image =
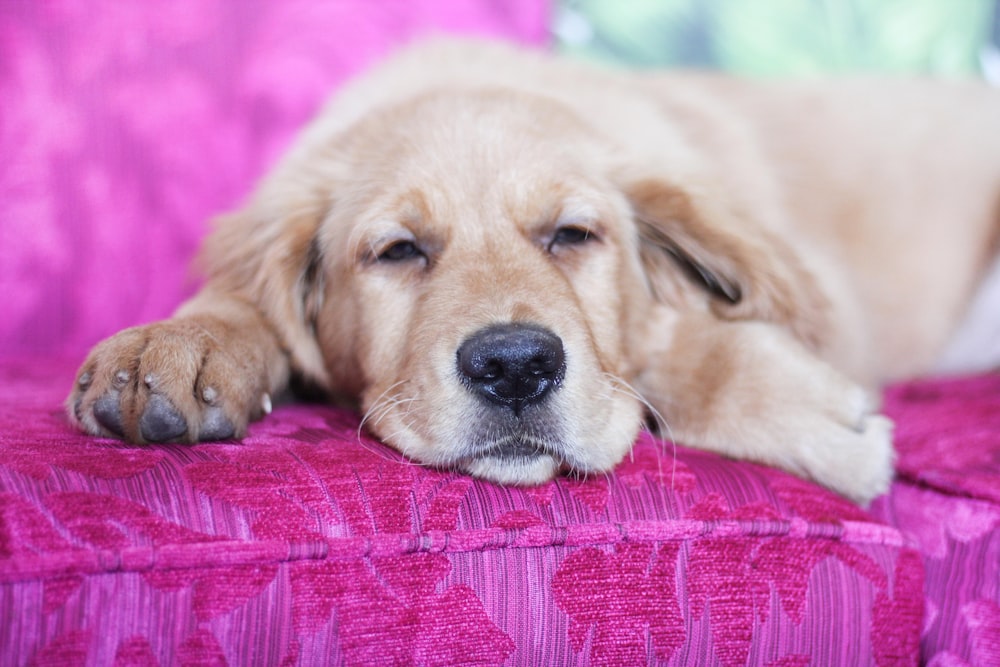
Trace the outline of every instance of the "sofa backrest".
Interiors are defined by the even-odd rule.
[[[76,355],[121,328],[165,317],[198,285],[190,261],[212,217],[237,206],[334,86],[401,42],[430,31],[499,36],[538,44],[546,39],[548,0],[387,1],[327,0],[177,0],[136,4],[99,0],[95,2],[13,2],[0,5],[0,316],[0,357],[36,353]]]

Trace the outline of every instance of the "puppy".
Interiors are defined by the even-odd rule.
[[[98,344],[83,364],[67,404],[70,419],[88,433],[141,443],[190,442],[240,437],[294,378],[319,387],[335,401],[356,403],[373,433],[417,462],[460,470],[503,484],[539,484],[558,474],[610,471],[628,451],[646,417],[681,443],[781,467],[864,503],[885,490],[892,476],[891,426],[874,399],[880,383],[929,371],[995,256],[1000,238],[1000,93],[977,84],[868,79],[788,83],[743,81],[712,74],[621,72],[492,44],[447,40],[410,47],[340,91],[241,210],[218,221],[202,252],[205,286],[170,319],[124,331]]]

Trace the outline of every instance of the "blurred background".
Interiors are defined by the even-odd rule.
[[[557,47],[564,52],[648,67],[677,65],[716,68],[748,75],[809,75],[863,71],[949,75],[985,75],[1000,84],[996,46],[1000,41],[1000,1],[988,0],[564,0],[556,7],[553,29]]]

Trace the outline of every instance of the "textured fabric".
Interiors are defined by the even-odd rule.
[[[887,393],[887,408],[896,418],[899,479],[890,495],[874,505],[873,514],[905,531],[918,544],[926,562],[927,590],[927,619],[922,645],[925,662],[940,667],[958,667],[964,665],[1000,665],[1000,374],[971,379],[918,382],[898,387]]]
[[[544,40],[549,8],[544,0],[378,0],[154,0],[139,2],[112,0],[3,0],[0,4],[0,289],[5,304],[0,324],[0,353],[67,351],[74,354],[121,328],[167,316],[195,284],[188,265],[209,218],[237,206],[333,87],[396,44],[425,32],[448,31],[504,36],[535,43]]]
[[[73,373],[73,363],[35,360],[0,364],[0,628],[1,664],[367,664],[517,664],[914,665],[923,617],[923,563],[902,535],[841,498],[783,473],[643,438],[615,474],[583,480],[561,479],[534,489],[505,488],[413,465],[358,431],[357,415],[321,406],[281,406],[239,443],[137,447],[74,433],[57,405]]]

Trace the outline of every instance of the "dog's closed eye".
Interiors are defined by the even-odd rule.
[[[379,262],[403,262],[415,260],[426,260],[426,256],[416,242],[409,240],[399,240],[392,243],[378,253],[375,259]]]
[[[546,248],[549,253],[555,254],[564,249],[570,249],[590,243],[600,241],[600,236],[590,228],[582,225],[565,225],[556,229],[548,243]]]
[[[591,240],[596,240],[596,237],[590,229],[577,226],[565,226],[556,230],[550,245],[550,250],[555,246],[564,246],[579,245],[587,242]]]

